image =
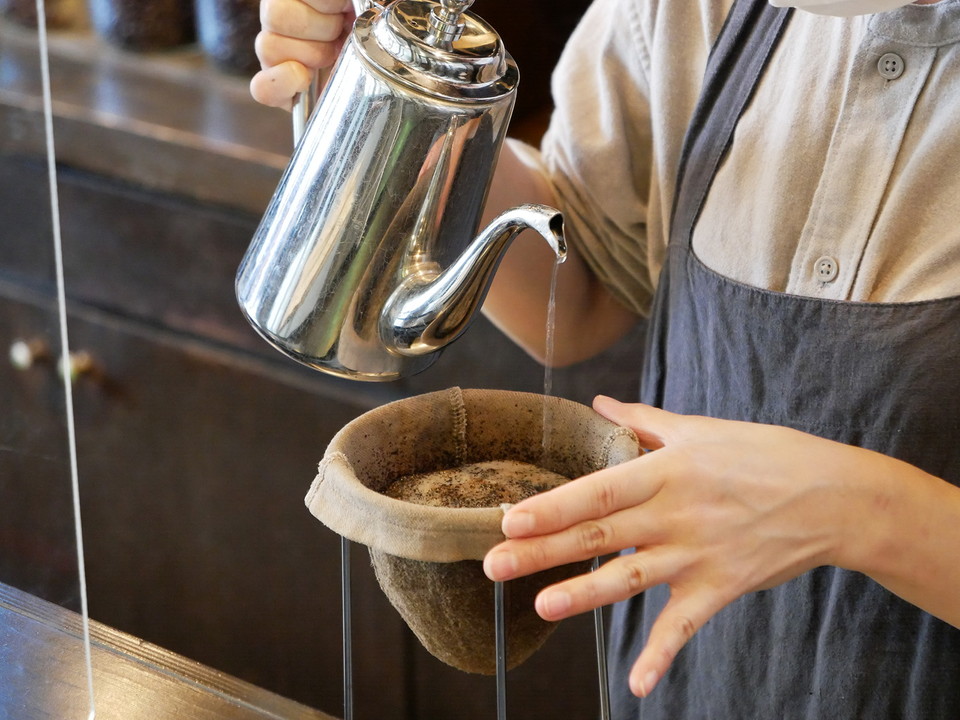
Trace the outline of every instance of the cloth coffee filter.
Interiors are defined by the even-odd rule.
[[[639,456],[640,450],[634,432],[610,422],[583,404],[560,398],[511,391],[450,389],[392,402],[365,413],[344,427],[330,442],[305,501],[311,513],[326,526],[351,541],[367,545],[380,587],[427,650],[445,662],[464,671],[491,674],[496,671],[493,584],[483,573],[481,560],[489,549],[505,539],[500,530],[502,508],[455,508],[421,505],[388,497],[382,492],[400,477],[492,460],[512,460],[530,463],[572,479]],[[589,564],[581,562],[505,583],[508,668],[517,666],[537,650],[555,627],[535,614],[532,603],[537,592],[552,583],[589,569]]]

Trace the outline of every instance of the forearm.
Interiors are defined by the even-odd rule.
[[[850,519],[848,544],[842,553],[838,564],[863,572],[899,596],[956,627],[960,627],[960,489],[907,464],[879,455],[868,461],[877,464],[869,473],[861,473],[862,498],[857,516]]]
[[[542,363],[545,359],[548,304],[556,258],[549,246],[533,232],[527,232],[518,237],[506,254],[496,274],[483,308],[485,315],[518,345]],[[636,323],[637,318],[611,296],[577,253],[575,238],[568,238],[567,260],[560,266],[557,282],[553,364],[560,366],[584,360],[611,345]],[[489,220],[501,211],[521,203],[539,203],[554,206],[556,202],[549,185],[536,168],[524,162],[507,143],[502,151],[486,207],[485,219]]]
[[[546,588],[536,598],[540,616],[552,621],[623,600],[658,585],[670,586],[670,598],[653,623],[644,649],[631,671],[631,688],[640,695],[647,694],[694,632],[734,599],[751,592],[775,587],[819,566],[832,565],[868,575],[910,603],[960,628],[960,489],[884,454],[829,440],[786,427],[670,413],[647,405],[622,403],[599,396],[593,407],[614,423],[632,429],[649,453],[523,500],[504,514],[503,530],[508,540],[489,551],[483,566],[490,580],[505,581],[551,567],[634,549],[602,565],[600,569]]]

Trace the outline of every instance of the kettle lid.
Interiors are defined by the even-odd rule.
[[[379,11],[375,8],[360,15],[354,28],[355,39],[365,58],[388,76],[416,89],[454,101],[488,101],[513,92],[518,82],[518,70],[511,56],[507,53],[497,32],[488,23],[466,10],[474,0],[397,0]]]

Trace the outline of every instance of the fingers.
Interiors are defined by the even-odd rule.
[[[263,0],[260,4],[261,31],[256,38],[255,49],[263,69],[251,79],[250,93],[256,101],[271,107],[291,108],[296,94],[307,89],[312,79],[312,70],[328,67],[335,62],[353,17],[350,0]]]
[[[344,14],[351,4],[340,2],[322,2],[315,0],[310,4],[296,0],[261,0],[260,13],[261,26],[264,31],[291,38],[324,42],[333,42],[343,33]]]
[[[684,557],[679,553],[647,550],[615,558],[601,566],[598,570],[546,588],[538,594],[535,603],[536,612],[546,621],[558,621],[586,611],[628,599],[656,585],[668,583],[685,569]],[[628,680],[631,692],[640,697],[646,697],[666,673],[678,654],[700,628],[727,603],[725,596],[701,584],[698,591],[685,592],[671,585],[671,597],[652,626],[646,645],[631,670]]]
[[[484,570],[489,578],[496,581],[504,581],[534,573],[548,568],[610,554],[625,549],[660,541],[663,535],[660,519],[640,507],[632,507],[626,510],[602,517],[584,520],[560,531],[524,538],[510,539],[491,549],[484,558]]]
[[[636,506],[650,499],[659,490],[659,480],[652,474],[644,473],[643,464],[646,458],[642,457],[614,467],[608,468],[574,480],[550,491],[531,497],[512,507],[504,516],[502,530],[508,538],[523,538],[560,531],[587,520],[606,517],[620,510]],[[602,532],[605,527],[587,528],[587,532]]]
[[[593,407],[598,413],[617,424],[634,430],[642,446],[649,449],[656,449],[662,447],[678,433],[684,424],[690,422],[690,418],[675,414],[646,405],[637,403],[626,404],[605,396],[598,396],[594,399]]]
[[[681,597],[672,590],[671,598],[652,626],[646,645],[631,670],[628,681],[631,691],[639,697],[647,697],[664,676],[679,652],[699,629],[717,612],[723,607],[723,603],[712,602],[709,596],[693,595]]]
[[[535,602],[536,611],[544,620],[555,621],[631,598],[657,585],[671,584],[671,597],[652,626],[646,645],[631,670],[628,680],[631,692],[642,698],[650,694],[683,648],[700,628],[733,598],[706,583],[698,583],[694,586],[674,584],[674,580],[688,570],[689,563],[682,552],[657,549],[623,555],[607,562],[597,570],[548,587],[539,593]]]
[[[517,541],[509,540],[491,549],[484,558],[484,572],[491,580],[503,582],[548,568],[588,559],[612,552],[617,541],[615,526],[606,519],[582,523],[559,533]]]
[[[290,61],[266,69],[259,72],[250,80],[250,93],[257,102],[272,107],[285,108],[289,110],[292,106],[294,96],[308,88],[312,78],[312,73],[300,63],[295,61]]]
[[[657,584],[661,584],[681,570],[682,562],[678,555],[662,551],[642,551],[617,557],[603,564],[594,572],[575,577],[544,589],[537,596],[535,606],[539,615],[547,621],[557,621],[584,612],[630,598]]]
[[[351,11],[354,7],[353,0],[301,0],[318,12],[325,13],[342,13]]]
[[[263,31],[256,36],[255,47],[256,53],[263,68],[269,68],[287,61],[295,61],[309,68],[321,68],[330,66],[335,62],[341,47],[340,37],[336,38],[331,42],[317,42],[286,37],[271,32]]]

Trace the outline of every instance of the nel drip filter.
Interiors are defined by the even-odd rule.
[[[347,539],[367,546],[382,590],[427,650],[439,659],[466,672],[495,673],[494,585],[482,572],[482,557],[504,538],[500,530],[502,507],[449,507],[424,505],[387,496],[387,489],[400,478],[492,461],[526,463],[570,479],[637,457],[641,452],[634,432],[610,422],[588,407],[566,399],[511,391],[449,389],[392,402],[365,413],[344,427],[330,442],[305,501],[312,514],[325,525]],[[535,614],[533,600],[538,591],[549,584],[590,570],[589,560],[506,583],[507,665],[515,668],[541,646],[555,627]]]

